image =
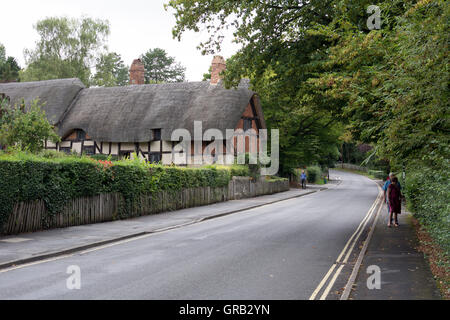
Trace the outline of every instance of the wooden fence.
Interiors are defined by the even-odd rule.
[[[16,203],[8,221],[3,227],[1,234],[6,235],[37,231],[47,229],[58,228],[110,221],[124,218],[128,218],[205,205],[230,200],[246,198],[275,193],[289,190],[289,184],[287,180],[277,180],[273,181],[261,179],[255,182],[246,177],[233,177],[228,186],[216,188],[208,187],[186,189],[174,192],[165,191],[154,194],[146,194],[139,196],[133,204],[130,212],[124,217],[120,216],[121,209],[125,203],[121,194],[114,193],[102,194],[90,197],[82,197],[70,200],[66,205],[62,212],[54,215],[49,215],[43,200]]]

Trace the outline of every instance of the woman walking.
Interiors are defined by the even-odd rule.
[[[401,193],[399,184],[398,179],[397,177],[393,177],[387,191],[387,197],[389,201],[390,210],[389,217],[388,227],[391,227],[392,223],[393,218],[394,220],[394,226],[397,227],[399,226],[398,221],[398,216],[401,212]]]

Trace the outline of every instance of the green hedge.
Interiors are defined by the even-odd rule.
[[[167,167],[161,165],[147,164],[140,161],[117,161],[112,167],[106,162],[97,161],[86,157],[56,157],[46,158],[24,154],[0,154],[0,226],[6,221],[13,208],[14,204],[18,202],[43,199],[50,215],[61,212],[67,200],[82,196],[91,196],[103,193],[117,192],[122,194],[125,200],[125,204],[120,213],[120,217],[126,217],[131,209],[134,201],[140,194],[156,192],[163,190],[179,190],[184,188],[205,187],[220,187],[227,186],[232,175],[241,174],[247,172],[242,168],[218,168],[214,167],[200,168]]]
[[[388,174],[381,170],[368,170],[368,174],[373,176],[374,178],[382,180],[386,180]]]
[[[310,183],[314,183],[318,182],[321,178],[322,172],[321,168],[318,166],[309,166],[306,171],[307,177],[307,181]]]
[[[450,213],[449,170],[419,167],[417,168],[412,168],[407,171],[405,182],[404,192],[407,199],[408,209],[414,214],[430,233],[431,235],[444,250],[446,255],[450,257]]]

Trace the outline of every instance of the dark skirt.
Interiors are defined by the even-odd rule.
[[[397,214],[401,213],[401,203],[400,190],[398,186],[395,186],[391,184],[390,186],[389,184],[389,199],[390,211]]]

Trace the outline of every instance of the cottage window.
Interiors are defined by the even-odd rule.
[[[120,151],[120,158],[124,159],[126,158],[131,159],[131,152],[129,151]]]
[[[154,141],[158,141],[161,140],[161,129],[154,129],[152,130],[153,134],[153,139]]]
[[[161,161],[161,153],[157,152],[153,153],[149,153],[149,162],[152,163],[157,163]]]
[[[94,155],[95,153],[95,147],[93,146],[84,146],[83,149],[83,153],[87,155]]]
[[[82,130],[77,130],[77,140],[80,141],[85,140],[86,138],[86,133]]]
[[[244,126],[243,130],[246,131],[252,128],[252,120],[250,119],[244,119]]]
[[[71,148],[67,147],[62,147],[61,146],[60,151],[65,153],[67,154],[70,154],[71,152]]]

